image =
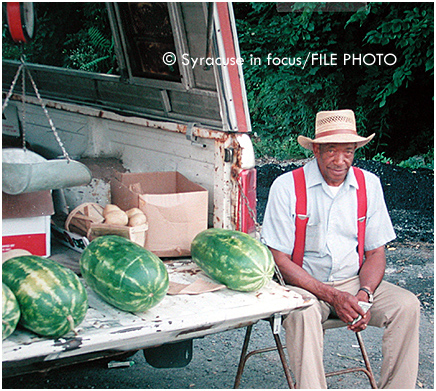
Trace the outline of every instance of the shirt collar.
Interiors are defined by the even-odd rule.
[[[313,160],[306,164],[305,168],[306,178],[306,184],[307,188],[313,187],[317,185],[323,184],[327,185],[319,169],[316,159]],[[348,189],[349,185],[357,189],[358,185],[357,180],[354,174],[354,170],[351,166],[346,177],[343,185]]]

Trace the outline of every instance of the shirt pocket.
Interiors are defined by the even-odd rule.
[[[321,253],[324,246],[324,233],[322,227],[321,220],[309,217],[309,220],[306,227],[306,231],[305,252],[312,252]]]

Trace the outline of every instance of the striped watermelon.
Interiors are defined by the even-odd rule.
[[[159,257],[142,247],[123,237],[112,235],[97,237],[87,246],[80,258],[80,266],[83,277],[90,287],[106,301],[112,305],[124,311],[135,312],[145,311],[158,304],[165,296],[169,287],[169,278],[165,265]]]
[[[2,340],[6,339],[9,336],[13,333],[18,323],[20,316],[20,311],[19,306],[14,294],[12,292],[3,282],[2,284]]]
[[[75,273],[54,261],[37,256],[31,255],[9,259],[2,266],[2,280],[13,292],[19,304],[21,312],[20,324],[26,328],[42,336],[59,337],[71,331],[83,321],[88,308],[87,294],[83,285]]]
[[[222,229],[214,229],[212,228],[201,232],[195,237],[191,245],[191,256],[195,263],[209,276],[220,283],[224,284],[231,289],[241,291],[254,291],[259,289],[266,285],[272,278],[274,271],[274,261],[271,253],[268,248],[257,240],[247,234],[237,231]]]

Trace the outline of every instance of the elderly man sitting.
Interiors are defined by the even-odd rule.
[[[292,312],[284,321],[291,367],[299,388],[327,388],[323,362],[323,331],[322,324],[332,313],[340,318],[353,333],[364,330],[368,325],[385,328],[382,347],[383,359],[379,388],[415,388],[418,366],[420,304],[416,297],[408,291],[383,280],[386,262],[385,255],[385,245],[396,237],[384,200],[383,192],[379,179],[371,173],[352,167],[355,150],[369,142],[374,135],[364,138],[357,134],[354,114],[352,110],[322,111],[317,114],[314,140],[299,135],[298,141],[304,148],[312,150],[315,158],[301,169],[281,175],[271,187],[263,224],[262,236],[272,252],[285,281],[296,291],[315,299],[315,304],[308,308]],[[359,302],[371,303],[372,307],[366,314]]]

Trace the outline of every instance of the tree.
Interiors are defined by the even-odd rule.
[[[283,140],[294,139],[298,134],[313,135],[314,119],[317,111],[350,108],[355,111],[359,134],[366,135],[376,132],[376,142],[371,143],[363,152],[370,157],[383,149],[391,157],[401,160],[418,153],[426,153],[433,142],[433,3],[369,3],[355,12],[323,12],[324,3],[294,3],[294,12],[278,13],[275,3],[236,3],[235,10],[242,55],[246,60],[244,68],[253,127],[259,137]],[[255,65],[249,60],[256,57],[262,60]],[[267,59],[276,58],[276,63]],[[411,125],[420,127],[412,130]]]

